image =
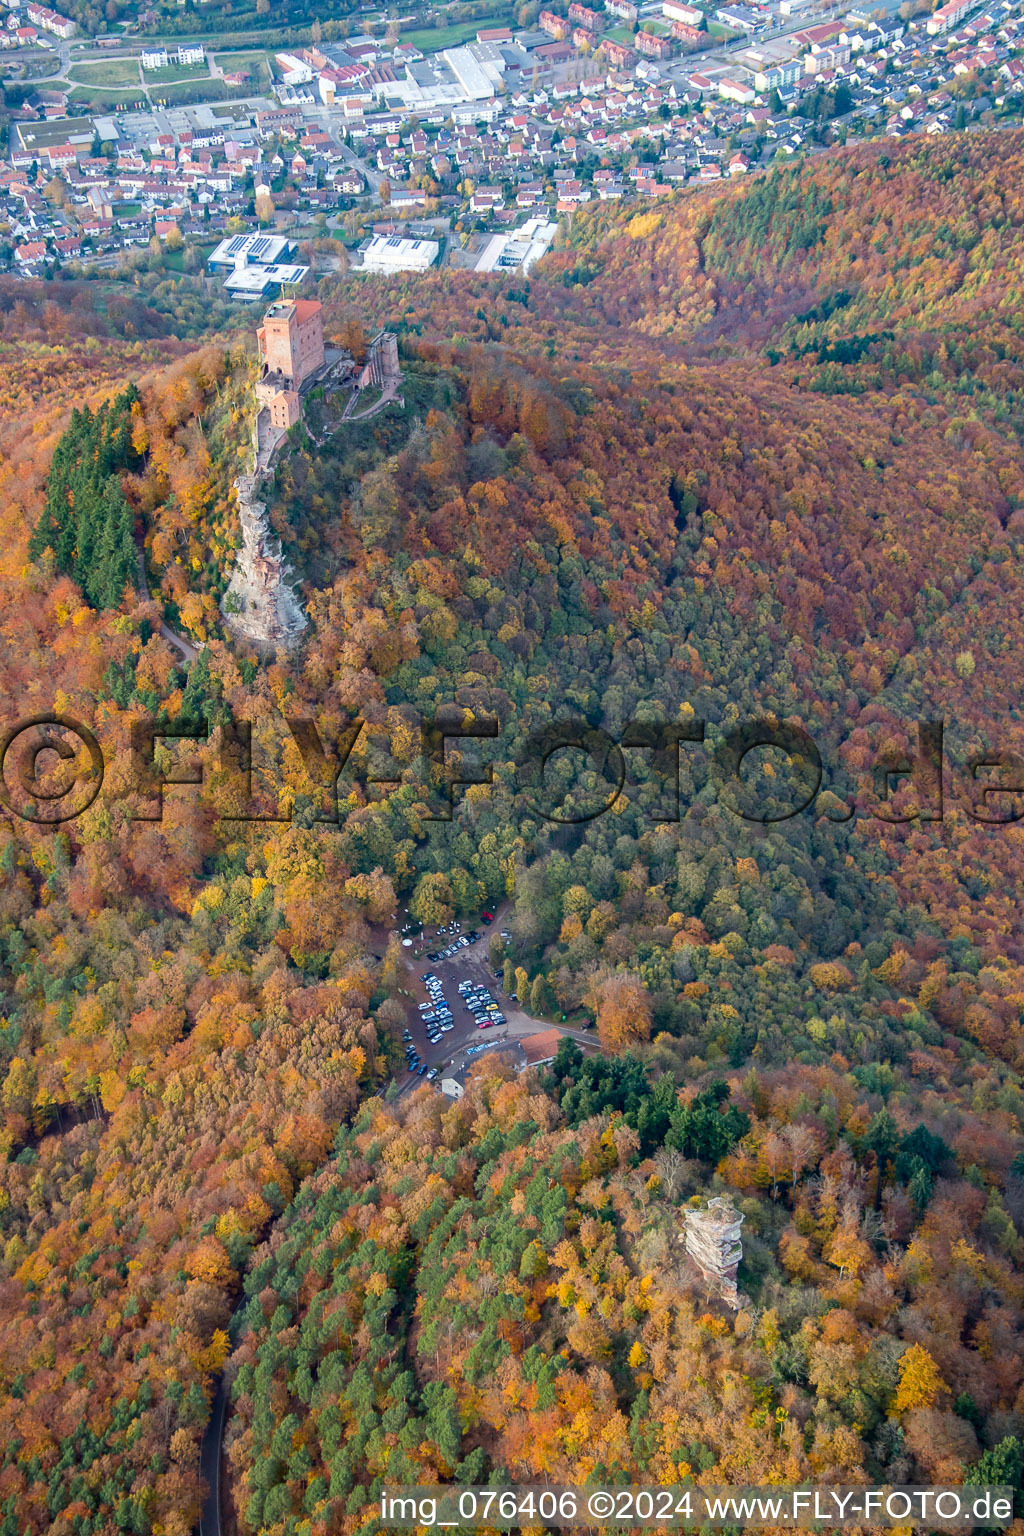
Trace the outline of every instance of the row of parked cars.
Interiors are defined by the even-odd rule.
[[[412,1039],[411,1033],[407,1028],[403,1034],[403,1040],[407,1063],[407,1069],[414,1074],[432,1081],[438,1077],[438,1069],[429,1067],[427,1063],[422,1061]]]
[[[466,934],[453,937],[445,948],[428,953],[427,957],[433,964],[450,958],[461,950],[477,942],[480,937],[479,931],[474,930]],[[461,925],[457,923],[451,925],[451,929],[459,929]],[[439,933],[447,933],[449,929],[442,929]]]
[[[476,1018],[477,1027],[481,1029],[506,1023],[506,1018],[490,991],[482,985],[467,979],[459,983],[459,991],[462,996],[466,1011]]]
[[[427,1032],[427,1037],[433,1045],[439,1043],[443,1035],[454,1027],[453,1015],[444,997],[443,984],[433,973],[428,972],[421,977],[427,989],[429,1002],[417,1005]]]

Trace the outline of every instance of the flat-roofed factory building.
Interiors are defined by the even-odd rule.
[[[284,237],[258,234],[249,236],[237,235],[222,239],[207,259],[207,266],[213,271],[226,269],[235,270],[242,266],[256,265],[264,267],[286,263],[294,250],[294,243]]]
[[[374,235],[363,249],[362,266],[354,269],[369,272],[392,273],[403,271],[425,271],[436,262],[441,248],[439,242],[427,239],[408,239],[397,236]]]

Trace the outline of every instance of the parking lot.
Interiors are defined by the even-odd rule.
[[[468,981],[487,988],[507,1019],[512,1017],[505,1005],[510,1002],[487,960],[490,936],[496,930],[477,923],[475,930],[480,935],[477,940],[448,958],[432,962],[424,956],[410,964],[408,985],[412,996],[407,1008],[407,1025],[420,1060],[430,1068],[440,1068],[466,1045],[505,1037],[508,1024],[480,1029],[474,1016],[467,1009],[459,989],[459,982]],[[451,1010],[453,1027],[434,1044],[429,1041],[419,1004],[433,1002],[423,976],[431,973],[438,978],[445,1005]],[[430,953],[440,953],[457,935],[444,935],[438,939]],[[404,1071],[399,1076],[400,1086],[424,1079]],[[467,934],[474,931],[473,923],[465,923],[462,930]]]

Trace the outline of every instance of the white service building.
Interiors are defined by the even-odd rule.
[[[478,51],[467,47],[459,47],[443,51],[442,55],[463,91],[466,99],[471,101],[491,99],[495,93],[495,80],[492,73],[485,66],[484,60],[476,56]],[[499,70],[498,79],[502,76]]]
[[[246,236],[240,235],[227,237],[220,242],[207,259],[207,264],[211,269],[224,268],[236,269],[242,266],[270,266],[281,263],[293,251],[293,242],[284,237],[257,234]]]
[[[408,271],[425,271],[435,263],[440,251],[440,244],[436,241],[421,239],[409,239],[398,236],[377,235],[372,237],[363,254],[362,265],[357,270],[386,274]]]
[[[557,223],[535,216],[514,231],[495,235],[487,242],[474,268],[478,272],[489,272],[519,268],[527,273],[532,266],[550,247],[557,232]]]
[[[310,66],[304,61],[293,55],[285,53],[280,53],[275,56],[275,62],[281,71],[283,82],[287,85],[293,86],[310,83],[313,79],[313,72]]]
[[[264,266],[242,264],[224,280],[224,289],[234,297],[243,300],[255,300],[269,295],[274,291],[287,286],[301,283],[309,272],[308,266],[291,264],[277,264]]]

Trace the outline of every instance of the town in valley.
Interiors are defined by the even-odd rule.
[[[604,0],[596,9],[575,0],[523,7],[503,25],[488,17],[451,24],[472,6],[404,16],[370,9],[292,30],[288,47],[275,46],[281,29],[253,33],[247,47],[221,45],[217,33],[163,35],[161,15],[145,8],[92,36],[75,18],[40,5],[8,0],[0,18],[0,71],[6,107],[7,159],[0,173],[0,269],[29,277],[116,273],[129,259],[201,278],[226,301],[263,302],[313,284],[323,272],[351,271],[376,276],[433,269],[528,273],[581,206],[601,200],[659,200],[679,188],[741,177],[839,143],[1014,124],[1024,109],[1024,14],[1020,0],[951,0],[940,6],[865,0],[848,8],[817,0],[698,5],[687,0]]]

